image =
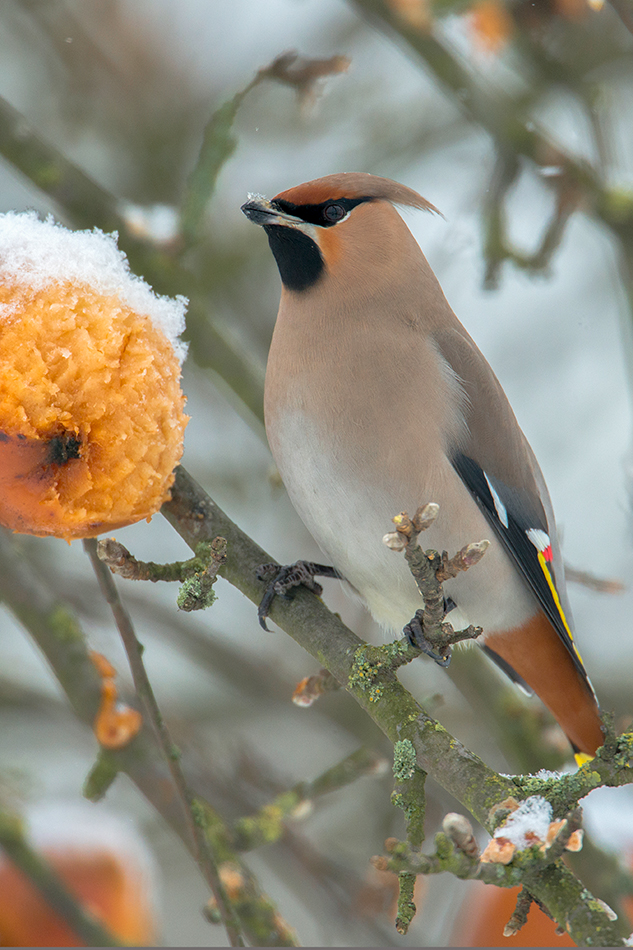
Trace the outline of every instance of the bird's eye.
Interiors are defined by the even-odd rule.
[[[326,206],[323,211],[324,218],[330,223],[335,223],[341,220],[347,213],[346,209],[340,204],[334,203]]]

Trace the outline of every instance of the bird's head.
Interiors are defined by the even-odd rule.
[[[251,195],[241,210],[253,222],[264,227],[277,263],[285,290],[300,294],[318,287],[329,280],[345,286],[357,281],[372,282],[378,272],[384,278],[390,270],[395,274],[410,254],[421,254],[411,234],[393,205],[405,205],[436,212],[436,208],[412,189],[387,179],[363,173],[340,173],[311,181],[282,192],[272,199]]]

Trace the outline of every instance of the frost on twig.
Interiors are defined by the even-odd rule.
[[[506,937],[516,934],[526,921],[530,905],[534,902],[547,916],[551,914],[538,895],[540,873],[558,863],[564,850],[577,850],[581,809],[570,812],[564,820],[552,822],[552,805],[544,799],[534,796],[520,803],[513,799],[504,800],[495,810],[506,816],[486,850],[480,855],[470,822],[460,814],[448,813],[443,820],[442,831],[435,836],[435,854],[422,854],[408,842],[388,838],[384,845],[388,855],[372,858],[373,865],[381,870],[389,870],[397,874],[426,875],[448,872],[462,879],[474,879],[504,887],[524,885],[516,906],[504,932]],[[601,908],[600,912],[610,918],[611,908]]]
[[[583,832],[581,828],[582,809],[578,807],[569,812],[563,820],[552,821],[552,804],[541,796],[530,796],[519,804],[515,799],[508,799],[501,804],[506,816],[481,856],[482,863],[509,864],[517,852],[535,845],[543,856],[543,863],[548,866],[558,860],[565,851],[579,851],[582,847]]]
[[[392,518],[397,529],[383,536],[383,542],[394,551],[403,551],[410,569],[424,600],[424,609],[419,609],[403,631],[411,644],[417,646],[434,659],[439,665],[447,666],[450,661],[452,644],[469,639],[475,639],[482,633],[482,629],[471,625],[462,631],[455,631],[450,623],[446,622],[446,602],[441,584],[478,563],[489,546],[489,541],[485,540],[468,544],[451,558],[446,551],[441,554],[433,550],[423,550],[417,543],[418,536],[434,522],[439,512],[439,506],[433,502],[417,509],[412,519],[405,511]]]

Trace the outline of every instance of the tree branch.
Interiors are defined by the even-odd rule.
[[[83,545],[89,557],[103,595],[110,607],[126,651],[137,692],[144,706],[161,748],[183,806],[191,836],[194,842],[196,860],[212,892],[223,923],[232,946],[244,946],[240,923],[228,898],[221,880],[211,841],[205,833],[198,816],[200,806],[187,784],[180,762],[180,752],[174,744],[155,697],[142,657],[142,648],[137,639],[130,616],[120,600],[111,572],[97,554],[97,540],[88,538]]]
[[[414,765],[428,773],[454,796],[488,829],[493,831],[492,809],[510,796],[532,794],[521,779],[514,780],[498,775],[447,733],[440,724],[433,720],[398,682],[387,658],[400,650],[398,643],[383,650],[368,647],[306,590],[298,590],[293,602],[275,600],[270,615],[288,634],[324,665],[347,690],[395,745],[411,745]],[[231,521],[182,468],[178,468],[171,498],[161,511],[193,550],[199,542],[220,535],[227,539],[227,561],[219,573],[257,604],[263,593],[263,586],[256,578],[257,567],[271,559]],[[608,946],[623,946],[621,937],[598,902],[587,897],[588,891],[561,862],[534,870],[526,859],[520,866],[487,873],[508,881],[507,886],[523,882],[531,893],[549,909],[559,923],[567,926],[573,939]],[[610,777],[607,784],[633,781],[627,740],[604,753],[610,756]],[[578,787],[582,795],[600,783],[600,777],[588,778],[591,762],[579,771],[588,770]],[[394,870],[411,871],[408,865]]]

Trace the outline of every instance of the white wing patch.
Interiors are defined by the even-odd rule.
[[[487,484],[494,503],[495,508],[498,518],[503,525],[507,530],[509,523],[507,510],[497,492],[493,486],[490,480],[485,472],[483,472]]]
[[[545,552],[550,545],[550,539],[547,533],[541,529],[535,528],[529,528],[526,533],[528,538],[537,549],[538,551]]]

